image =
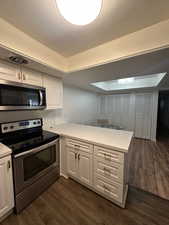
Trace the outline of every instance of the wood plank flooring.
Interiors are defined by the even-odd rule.
[[[169,138],[165,139],[161,139],[156,142],[153,142],[148,140],[138,139],[134,138],[132,143],[131,150],[129,154],[129,163],[130,167],[129,178],[129,184],[133,186],[149,192],[169,200]]]
[[[167,201],[134,188],[130,188],[127,202],[126,209],[122,209],[105,199],[70,179],[61,178],[54,184],[30,205],[20,214],[16,216],[13,214],[0,224],[3,225],[165,225],[169,224],[169,201]]]

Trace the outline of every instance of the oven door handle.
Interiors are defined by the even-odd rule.
[[[33,154],[41,151],[55,144],[59,141],[59,138],[57,138],[57,139],[53,141],[43,145],[36,148],[34,148],[30,150],[24,152],[14,155],[14,158],[17,158],[25,155],[29,156],[27,155],[32,155]]]

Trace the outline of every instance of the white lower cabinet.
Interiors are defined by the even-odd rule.
[[[74,177],[78,177],[77,173],[78,171],[77,162],[77,158],[76,160],[77,155],[76,151],[72,148],[68,148],[67,159],[68,157],[68,171],[69,175],[70,175]]]
[[[93,171],[92,164],[93,166],[92,159],[92,155],[89,155],[91,154],[85,152],[79,151],[70,147],[67,148],[68,154],[68,174],[72,177],[76,178],[77,179],[83,183],[88,185],[92,185],[92,169]]]
[[[68,175],[77,179],[83,183],[84,184],[91,186],[93,182],[92,173],[93,175],[93,146],[82,142],[79,142],[75,140],[69,139],[68,138],[66,142],[68,165]]]
[[[14,207],[13,187],[12,169],[11,160],[11,156],[7,156],[3,158],[0,158],[0,219]]]
[[[92,189],[94,191],[113,202],[120,206],[124,208],[127,194],[128,187],[127,185],[128,181],[127,174],[127,159],[126,154],[118,151],[98,146],[74,139],[66,138],[66,144],[67,158],[68,176],[74,178],[81,183]]]
[[[92,185],[92,175],[93,171],[92,164],[93,166],[92,160],[93,156],[91,154],[87,153],[81,151],[80,153],[79,151],[78,158],[78,174],[79,172],[78,176],[80,180],[81,181],[86,184],[88,185]]]
[[[106,197],[110,199],[110,200],[114,200],[120,203],[122,203],[123,199],[123,186],[120,184],[116,182],[113,182],[113,180],[110,182],[103,177],[98,175],[99,174],[95,174],[94,177],[94,186],[96,189],[97,190],[101,193]]]

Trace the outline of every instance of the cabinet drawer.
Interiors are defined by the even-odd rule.
[[[94,153],[95,157],[97,157],[101,160],[106,163],[110,163],[114,162],[123,164],[124,162],[124,153],[123,153],[116,151],[104,148],[98,146],[94,146]]]
[[[104,196],[111,200],[111,199],[114,200],[118,201],[118,202],[122,203],[123,199],[123,186],[120,184],[115,182],[111,183],[106,182],[104,179],[104,178],[101,177],[97,174],[95,174],[94,182],[94,186],[96,190],[103,194]]]
[[[99,174],[107,179],[111,182],[116,181],[114,182],[123,183],[123,165],[118,163],[113,162],[112,161],[111,166],[103,163],[103,162],[98,159],[100,158],[95,158],[94,161],[94,172],[98,174]]]
[[[77,141],[79,140],[70,139],[66,139],[66,145],[69,147],[74,148],[74,149],[83,151],[89,153],[93,153],[93,145],[89,144],[85,142]]]

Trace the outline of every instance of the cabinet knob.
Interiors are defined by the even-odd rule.
[[[78,160],[80,160],[80,154],[78,154]]]

